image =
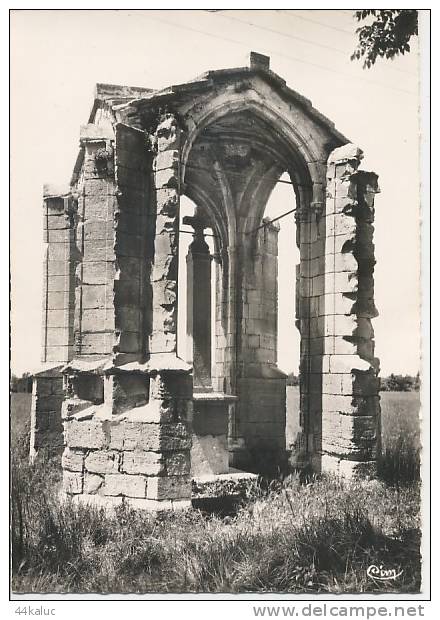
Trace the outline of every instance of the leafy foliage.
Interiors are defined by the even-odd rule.
[[[388,10],[365,9],[354,12],[358,23],[368,18],[374,18],[370,25],[364,25],[356,30],[359,37],[359,43],[350,60],[359,60],[364,57],[363,68],[370,68],[375,62],[378,57],[392,58],[410,51],[410,46],[409,42],[412,36],[418,34],[418,11],[414,9],[408,10],[392,9]]]
[[[288,374],[287,379],[287,386],[298,386],[299,384],[299,377],[292,372]]]
[[[401,391],[405,392],[412,391],[419,391],[420,387],[420,379],[419,374],[415,377],[408,375],[398,375],[392,374],[388,377],[381,378],[380,389],[383,391],[389,391],[396,392]]]
[[[32,382],[33,378],[31,374],[25,371],[20,378],[12,373],[10,377],[10,392],[21,392],[32,393]]]

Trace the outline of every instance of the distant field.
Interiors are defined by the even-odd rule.
[[[30,420],[31,402],[32,395],[28,393],[11,393],[11,441],[15,441],[26,432],[26,426]]]
[[[420,404],[420,396],[419,392],[381,392],[381,410],[382,432],[382,443],[384,448],[390,447],[395,442],[398,437],[404,436],[410,445],[411,443],[415,449],[420,447],[420,422],[419,418]]]
[[[420,396],[418,392],[381,392],[382,446],[386,448],[394,444],[398,437],[402,437],[416,448],[420,447],[419,415],[420,403]],[[286,417],[287,415],[286,436],[288,445],[294,442],[299,428],[299,391],[297,387],[289,386],[287,390]]]

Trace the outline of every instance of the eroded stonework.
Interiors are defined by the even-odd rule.
[[[269,58],[252,53],[250,67],[208,72],[191,82],[159,91],[99,84],[89,123],[81,128],[80,150],[69,189],[45,188],[44,202],[46,254],[43,320],[43,361],[53,363],[53,370],[34,379],[32,454],[60,439],[61,418],[64,426],[64,492],[78,501],[111,507],[124,502],[152,510],[190,506],[192,478],[226,476],[235,470],[268,474],[303,466],[348,475],[365,475],[374,471],[379,423],[378,371],[371,320],[377,314],[373,298],[374,247],[373,242],[374,196],[378,189],[376,174],[358,170],[362,152],[336,130],[334,125],[269,69]],[[294,446],[286,447],[285,428],[286,375],[277,367],[278,224],[263,218],[267,200],[283,172],[288,172],[295,192],[296,241],[300,251],[296,291],[296,323],[301,335],[300,382],[300,431]],[[196,205],[196,215],[183,222],[195,231],[187,261],[187,283],[179,282],[180,196],[187,195]],[[188,286],[187,328],[191,350],[189,364],[177,356],[179,288]],[[206,228],[212,229],[215,249],[212,256],[204,238]],[[211,314],[215,325],[215,348],[211,349]],[[211,307],[211,287],[215,287],[215,306]],[[215,265],[215,278],[211,283],[211,265]]]

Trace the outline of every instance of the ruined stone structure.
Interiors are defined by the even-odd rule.
[[[350,475],[370,472],[374,466],[379,416],[378,380],[371,319],[377,315],[373,299],[373,200],[378,188],[376,174],[357,170],[363,153],[336,130],[333,124],[269,68],[269,58],[252,52],[249,67],[210,71],[190,82],[158,91],[99,84],[89,122],[81,128],[80,150],[69,189],[44,188],[44,224],[47,247],[43,317],[43,361],[54,363],[34,380],[32,451],[59,444],[61,417],[64,425],[64,491],[78,500],[109,506],[123,502],[149,509],[189,506],[191,499],[191,478],[205,474],[222,475],[238,470],[262,473],[298,466]],[[296,268],[296,323],[301,335],[300,372],[300,430],[295,445],[285,448],[285,376],[277,367],[277,223],[264,219],[265,206],[273,188],[285,171],[292,180],[300,263]],[[183,194],[197,204],[195,214],[183,222],[195,231],[187,259],[187,282],[178,282],[179,206]],[[187,318],[192,366],[177,356],[178,289],[187,285]],[[204,238],[206,227],[213,230],[215,250],[212,256]],[[211,350],[211,315],[215,316],[215,350]],[[211,286],[216,286],[215,307],[211,307]],[[215,281],[211,281],[211,261],[215,261]],[[59,386],[64,376],[64,397]]]

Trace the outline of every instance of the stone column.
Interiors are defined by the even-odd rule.
[[[43,228],[46,251],[44,263],[43,300],[43,315],[42,362],[65,362],[72,358],[73,351],[73,323],[75,292],[75,267],[78,257],[75,251],[76,217],[77,203],[68,188],[64,190],[50,185],[44,185],[44,213]]]
[[[157,152],[154,164],[154,172],[156,195],[156,226],[154,244],[155,250],[152,274],[153,300],[153,329],[151,337],[150,354],[165,353],[177,354],[177,307],[179,218],[180,194],[180,130],[173,114],[164,114],[158,125],[155,136]]]
[[[194,238],[189,247],[187,258],[187,332],[188,343],[191,348],[191,356],[193,363],[193,373],[194,387],[199,391],[212,390],[211,365],[212,356],[211,351],[211,257],[209,247],[205,240],[203,232],[206,224],[201,217],[185,217],[183,223],[190,225],[194,228]]]
[[[325,292],[324,307],[325,329],[322,384],[322,470],[350,476],[367,474],[374,471],[380,418],[378,369],[379,362],[374,356],[374,342],[371,321],[377,314],[373,299],[374,287],[373,272],[375,263],[373,242],[374,196],[378,191],[377,174],[357,170],[362,156],[362,151],[353,145],[349,144],[334,150],[328,161],[327,178],[325,268]]]
[[[79,199],[77,233],[77,249],[80,259],[76,271],[75,312],[75,357],[90,359],[112,355],[116,342],[114,312],[114,296],[115,268],[114,217],[116,206],[114,167],[114,135],[92,124],[81,126],[80,140],[84,155],[81,179],[78,186]]]
[[[239,351],[238,362],[236,431],[237,437],[243,440],[245,448],[238,444],[233,449],[232,461],[235,467],[249,468],[260,473],[272,473],[285,464],[286,450],[285,435],[286,413],[286,375],[277,368],[277,303],[278,281],[278,239],[279,223],[264,219],[264,226],[260,228],[248,243],[247,252],[242,254],[243,273],[241,283],[239,313]]]
[[[300,263],[296,271],[296,323],[301,335],[299,374],[300,402],[300,430],[291,451],[291,463],[296,467],[303,467],[314,462],[315,453],[320,456],[322,396],[321,392],[322,374],[322,358],[324,350],[324,318],[320,312],[324,299],[324,268],[325,236],[321,234],[323,209],[323,203],[319,201],[311,201],[310,193],[304,188],[300,188],[300,200],[295,216],[297,228],[297,241],[300,251]]]

